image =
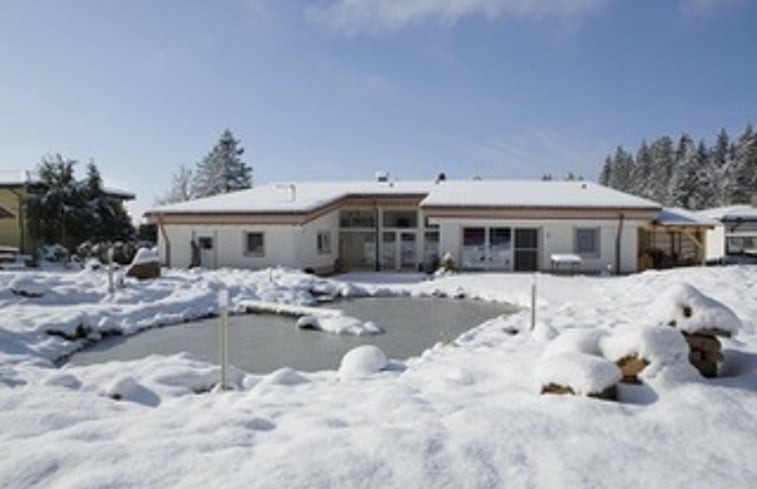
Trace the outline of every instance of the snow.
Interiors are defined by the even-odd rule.
[[[692,211],[687,209],[679,208],[664,208],[655,220],[659,224],[667,226],[714,226],[719,225],[717,221],[708,217],[701,212]]]
[[[344,381],[359,379],[373,375],[387,367],[387,359],[382,350],[373,345],[362,345],[352,349],[345,354],[340,363],[339,372],[339,378]]]
[[[219,212],[240,213],[253,213],[310,212],[349,196],[361,196],[413,195],[423,198],[420,206],[460,206],[561,207],[636,208],[654,210],[660,209],[660,204],[590,182],[556,182],[500,180],[445,181],[439,184],[430,181],[396,181],[380,182],[376,181],[330,182],[276,182],[240,191],[156,207],[147,214],[198,213],[215,213]]]
[[[467,182],[451,181],[437,186],[421,203],[422,207],[488,206],[499,207],[560,207],[603,208],[634,208],[654,210],[660,209],[660,204],[591,182],[577,181],[564,182],[548,181],[481,180]]]
[[[131,265],[143,264],[152,263],[159,263],[159,259],[157,250],[142,247],[138,250],[133,259]]]
[[[697,212],[697,214],[706,218],[718,221],[736,221],[738,220],[753,221],[757,220],[757,207],[746,205],[733,205],[735,206],[730,206],[707,209]]]
[[[536,386],[536,392],[540,392],[542,388],[552,384],[571,388],[575,394],[580,395],[597,394],[618,383],[622,377],[620,369],[613,363],[601,357],[579,352],[566,352],[562,353],[546,355],[539,364],[534,375],[534,379]]]
[[[694,287],[686,283],[681,283],[673,285],[662,293],[651,307],[650,318],[654,323],[664,326],[671,326],[681,331],[689,333],[696,333],[704,330],[721,331],[727,334],[732,334],[736,332],[742,327],[742,323],[732,310],[718,301],[703,294]]]
[[[345,315],[338,314],[332,315],[324,314],[303,316],[298,319],[296,326],[303,329],[314,329],[340,335],[352,335],[359,336],[380,334],[382,331],[376,324],[371,321],[366,321]]]
[[[530,274],[449,274],[437,279],[397,282],[365,276],[359,281],[326,280],[290,270],[168,270],[158,279],[142,282],[127,278],[124,288],[108,295],[106,271],[54,272],[0,272],[0,478],[4,487],[252,487],[396,488],[405,487],[708,487],[751,488],[757,475],[753,456],[757,418],[757,267],[735,266],[648,272],[625,277],[539,276],[536,331],[530,332]],[[143,328],[174,324],[218,312],[217,291],[229,290],[231,311],[241,314],[248,303],[263,302],[307,308],[320,294],[455,296],[504,301],[524,307],[516,314],[492,319],[445,345],[439,344],[415,358],[403,359],[404,368],[385,368],[344,382],[337,371],[306,373],[284,368],[263,376],[231,369],[231,391],[218,390],[218,367],[186,356],[153,356],[130,362],[110,362],[85,367],[55,366],[55,362],[85,344],[86,339],[47,334],[52,331],[76,333],[77,326],[94,341],[109,330],[133,334]],[[684,282],[694,284],[701,293],[729,309],[742,325],[723,341],[724,377],[705,379],[679,361],[682,348],[675,329],[658,324],[668,318],[659,302]],[[535,379],[567,380],[588,393],[616,376],[602,359],[637,351],[662,367],[638,386],[619,385],[619,403],[574,396],[539,395],[534,388]],[[44,286],[46,293],[38,298],[13,295],[8,286],[22,276]],[[706,311],[722,310],[683,287],[685,297]]]

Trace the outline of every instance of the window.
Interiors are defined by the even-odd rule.
[[[265,252],[264,241],[264,234],[261,232],[249,232],[245,234],[245,254],[249,256],[264,256]]]
[[[375,213],[371,210],[344,210],[340,212],[340,227],[345,228],[375,228]]]
[[[330,231],[319,231],[317,235],[317,248],[318,254],[331,254],[331,235]]]
[[[600,256],[600,228],[575,228],[575,252],[581,256],[598,257]]]
[[[198,241],[198,245],[201,250],[209,250],[213,249],[213,238],[211,237],[199,237]]]
[[[383,216],[383,226],[389,228],[416,228],[418,225],[418,215],[417,211],[384,211]]]

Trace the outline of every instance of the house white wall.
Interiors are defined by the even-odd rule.
[[[439,223],[441,228],[440,245],[442,255],[447,252],[451,253],[457,263],[461,263],[463,227],[493,227],[536,228],[540,230],[540,270],[551,270],[550,256],[555,253],[575,253],[575,228],[600,228],[600,252],[597,258],[584,258],[580,271],[607,271],[609,264],[614,272],[616,261],[615,257],[618,221],[614,220],[563,220],[541,221],[511,220],[491,220],[473,219],[469,220],[449,219],[432,219],[432,223]],[[636,272],[637,268],[638,229],[645,224],[645,221],[628,221],[623,222],[621,241],[620,273]]]
[[[719,224],[710,230],[706,231],[706,260],[718,259],[725,255],[725,225]]]
[[[171,267],[187,267],[191,265],[192,253],[191,242],[205,236],[212,237],[214,244],[213,258],[211,268],[229,267],[255,269],[278,265],[295,268],[311,268],[316,271],[330,271],[338,254],[337,214],[334,212],[301,226],[295,225],[165,225],[164,229],[171,246]],[[250,232],[261,232],[264,236],[264,254],[260,256],[247,255],[246,250],[246,234]],[[318,254],[317,237],[319,231],[331,231],[331,251],[326,254]],[[166,241],[163,234],[159,232],[159,253],[162,264],[167,262]]]

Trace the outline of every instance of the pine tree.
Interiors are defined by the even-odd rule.
[[[746,204],[750,204],[754,196],[757,195],[757,137],[751,124],[749,124],[734,146],[731,179],[731,190],[730,201],[733,203]]]
[[[671,204],[674,206],[688,208],[696,208],[696,193],[700,183],[702,165],[706,164],[706,160],[700,163],[699,154],[690,136],[686,133],[682,134],[675,152],[675,156],[674,169],[670,185],[671,189]]]
[[[644,197],[651,198],[652,196],[653,160],[650,149],[645,140],[643,141],[636,155],[636,161],[627,191],[633,194]]]
[[[649,198],[664,205],[670,205],[672,200],[672,187],[671,189],[674,165],[674,159],[673,140],[668,136],[663,136],[654,142],[650,147],[650,152],[652,160],[652,172],[647,182],[649,195]]]
[[[239,145],[239,141],[234,138],[231,132],[227,129],[223,133],[219,141],[205,158],[198,164],[193,181],[192,193],[196,197],[204,197],[252,187],[252,181],[251,177],[252,169],[243,162],[240,157],[244,151]]]

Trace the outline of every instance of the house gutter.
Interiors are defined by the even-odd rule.
[[[615,263],[615,270],[616,274],[620,274],[621,268],[621,247],[623,226],[625,217],[624,213],[620,212],[618,220],[618,228],[616,236]]]
[[[171,243],[164,226],[161,214],[156,214],[155,217],[161,234],[166,244],[165,248],[166,250],[166,262],[165,266],[171,268]]]

